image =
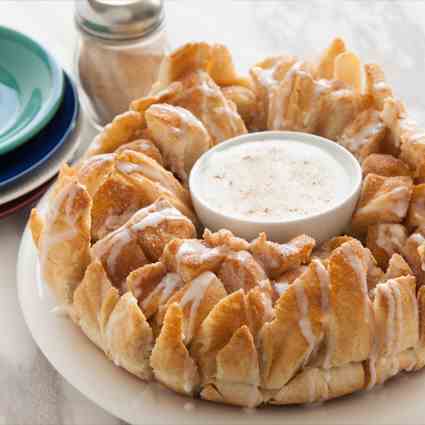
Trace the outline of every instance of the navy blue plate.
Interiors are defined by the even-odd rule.
[[[75,87],[69,77],[65,73],[64,90],[64,94],[62,102],[58,110],[51,121],[37,134],[29,141],[23,145],[9,153],[0,156],[0,188],[29,173],[49,159],[56,151],[56,150],[66,142],[69,136],[75,128],[79,112],[79,105],[77,92]]]

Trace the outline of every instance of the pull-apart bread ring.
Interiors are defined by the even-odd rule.
[[[318,58],[307,61],[285,54],[264,59],[251,67],[246,77],[237,72],[228,48],[219,44],[189,43],[171,53],[162,63],[159,78],[148,97],[133,100],[130,110],[116,117],[94,140],[84,157],[73,167],[64,166],[48,197],[46,211],[32,210],[29,224],[39,255],[41,275],[71,319],[118,366],[145,380],[156,380],[178,393],[211,401],[249,407],[265,404],[286,405],[325,401],[379,385],[401,372],[425,367],[425,134],[409,117],[402,102],[395,98],[381,68],[375,64],[365,64],[337,37]],[[199,226],[186,184],[195,161],[212,146],[249,131],[286,130],[309,132],[329,138],[349,150],[362,165],[363,182],[359,201],[346,234],[334,237],[320,245],[300,229],[300,235],[283,243],[275,243],[263,232],[251,241],[243,240],[224,228],[214,233]]]

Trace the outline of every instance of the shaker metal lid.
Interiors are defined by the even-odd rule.
[[[90,34],[95,36],[112,40],[119,40],[137,38],[146,35],[161,26],[165,17],[163,0],[76,0],[75,17],[76,22],[79,27]]]

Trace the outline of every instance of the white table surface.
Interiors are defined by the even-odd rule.
[[[415,118],[425,124],[425,1],[341,1],[325,2],[238,0],[191,1],[178,0],[167,2],[169,40],[174,47],[188,40],[221,41],[232,49],[236,61],[243,69],[264,56],[280,52],[310,55],[322,48],[336,35],[343,36],[349,44],[366,61],[375,61],[383,65],[389,79],[399,96],[403,98]],[[33,341],[23,320],[17,300],[15,276],[15,264],[20,238],[29,214],[29,208],[0,223],[0,424],[44,425],[53,424],[117,424],[121,422],[93,404],[72,387],[50,366]],[[12,26],[33,36],[49,47],[67,71],[72,69],[73,50],[76,36],[73,24],[73,2],[68,0],[0,0],[0,25]],[[86,126],[82,136],[87,140],[93,136],[93,130]]]

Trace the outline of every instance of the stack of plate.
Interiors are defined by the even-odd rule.
[[[0,219],[31,203],[46,191],[52,178],[56,175],[61,165],[71,159],[78,148],[79,136],[79,106],[76,88],[68,76],[48,52],[32,39],[11,29],[0,26],[0,201]]]

